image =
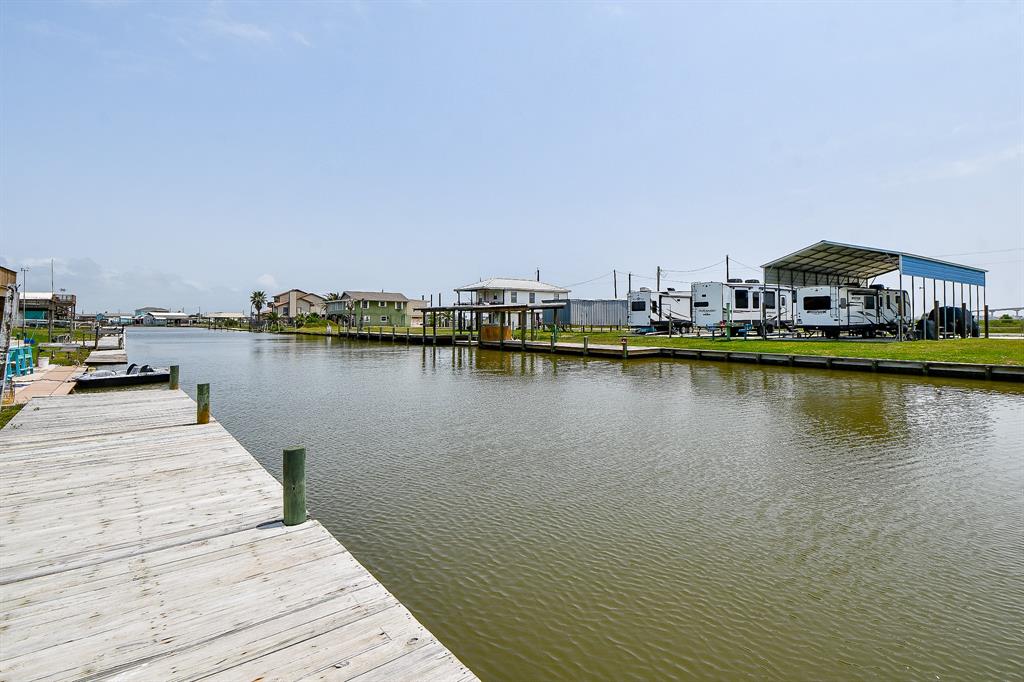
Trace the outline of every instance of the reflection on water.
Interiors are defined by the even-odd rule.
[[[1019,679],[1024,661],[1024,465],[1024,395],[1017,387],[983,383],[653,359],[634,363],[499,352],[202,331],[131,330],[129,348],[134,362],[181,363],[183,387],[210,380],[214,415],[277,476],[282,446],[307,445],[310,510],[460,657],[485,679],[892,679]]]

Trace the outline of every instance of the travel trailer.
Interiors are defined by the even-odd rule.
[[[760,333],[769,333],[777,328],[791,325],[793,318],[795,292],[794,288],[761,284],[757,279],[730,279],[726,282],[696,282],[691,285],[693,322],[698,328],[739,330],[749,325]]]
[[[673,332],[687,331],[693,326],[690,303],[691,293],[672,289],[658,292],[645,288],[627,293],[628,311],[628,325],[631,329],[658,332],[668,332],[670,323]]]
[[[864,337],[873,337],[882,332],[896,334],[899,329],[900,319],[909,308],[909,296],[907,292],[888,289],[881,285],[862,286],[856,283],[839,286],[811,286],[798,288],[796,326],[806,331],[822,331],[827,338],[837,338],[842,332],[858,334]]]

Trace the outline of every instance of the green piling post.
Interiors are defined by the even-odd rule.
[[[169,387],[172,390],[177,390],[179,387],[179,365],[171,365],[169,369],[170,369]]]
[[[307,520],[307,514],[305,494],[305,467],[306,451],[304,447],[295,447],[283,450],[283,519],[284,525],[289,526],[301,524]]]
[[[205,424],[209,423],[210,415],[210,385],[207,383],[197,385],[197,424]]]

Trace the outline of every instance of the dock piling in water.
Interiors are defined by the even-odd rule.
[[[209,383],[197,384],[197,424],[208,424],[210,419],[210,387]]]
[[[171,365],[169,369],[170,370],[169,385],[170,390],[177,390],[179,387],[179,365]]]
[[[307,514],[305,494],[305,465],[306,451],[304,447],[295,447],[283,450],[283,515],[284,525],[291,526],[303,523],[307,520]]]

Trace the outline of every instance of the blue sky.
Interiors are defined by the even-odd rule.
[[[0,2],[0,261],[11,267],[30,266],[29,289],[49,289],[49,260],[54,258],[57,286],[77,292],[85,310],[127,310],[141,305],[230,310],[245,309],[250,290],[399,290],[411,296],[442,292],[486,276],[530,276],[539,266],[544,280],[571,286],[581,296],[611,296],[611,270],[636,272],[635,284],[651,284],[656,266],[685,272],[733,258],[739,273],[820,239],[885,246],[989,267],[989,304],[1024,304],[1024,3],[434,3],[243,3]],[[721,265],[697,272],[672,273],[677,282],[723,278]]]

